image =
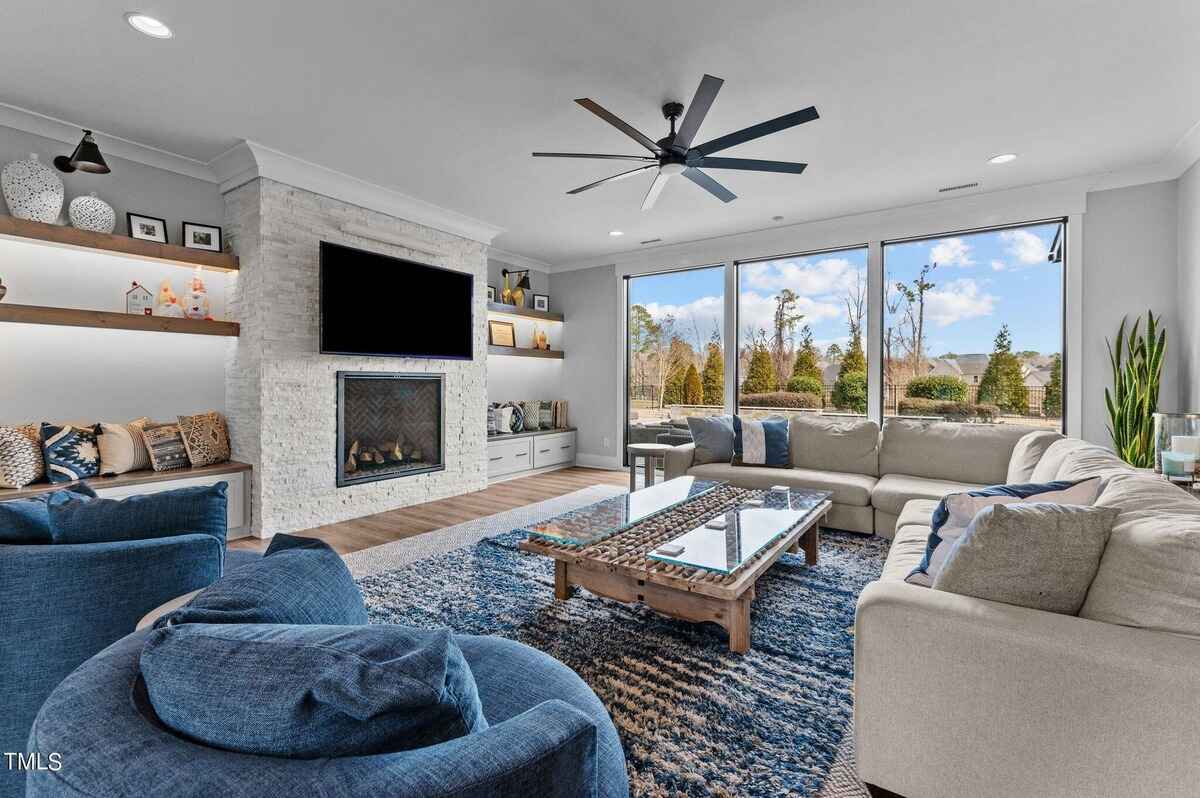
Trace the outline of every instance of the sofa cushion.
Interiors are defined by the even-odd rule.
[[[902,582],[923,557],[930,528],[926,525],[903,525],[896,528],[895,535],[891,543],[880,580]]]
[[[1051,444],[1040,459],[1029,479],[1032,482],[1048,482],[1056,479],[1063,461],[1068,453],[1075,449],[1092,445],[1084,441],[1076,438],[1065,438]]]
[[[779,468],[786,468],[790,466],[789,427],[787,420],[782,418],[770,418],[762,420],[755,420],[733,416],[734,440],[732,464],[739,466],[761,466]]]
[[[83,496],[96,497],[95,493],[86,483],[78,482],[67,485],[60,490],[25,499],[12,500],[0,502],[0,544],[39,543],[49,543],[52,539],[48,505],[50,497],[60,492],[72,492]]]
[[[855,506],[867,506],[870,502],[872,488],[877,480],[873,476],[806,469],[784,469],[764,467],[734,466],[728,464],[712,463],[688,469],[689,475],[704,479],[727,481],[738,487],[764,489],[779,485],[830,491],[834,503]]]
[[[904,474],[930,479],[982,484],[997,484],[1004,482],[1015,443],[1029,431],[1027,427],[1002,424],[974,424],[907,419],[892,417],[884,420],[879,457],[879,474]]]
[[[356,756],[420,748],[488,729],[472,672],[448,630],[422,630],[390,625],[349,626],[233,624],[187,624],[156,629],[147,639],[140,656],[140,668],[150,700],[159,719],[172,730],[213,747],[250,754],[297,758]]]
[[[688,417],[687,422],[695,447],[693,462],[697,465],[712,463],[730,463],[734,453],[734,436],[733,417],[728,415],[709,417]]]
[[[1087,445],[1074,448],[1066,453],[1055,476],[1055,480],[1077,480],[1095,476],[1106,477],[1134,472],[1132,468],[1111,451],[1097,445]]]
[[[239,566],[202,591],[186,605],[159,618],[154,627],[186,623],[236,623],[348,625],[369,623],[362,594],[340,556],[323,541],[277,533],[262,558]]]
[[[1015,445],[1009,462],[1007,475],[1004,481],[1007,485],[1031,482],[1034,470],[1049,447],[1054,443],[1065,438],[1062,434],[1051,430],[1034,430],[1021,437]]]
[[[897,528],[913,525],[931,527],[933,515],[941,503],[940,500],[928,499],[914,499],[906,503],[899,514],[896,523]]]
[[[102,498],[64,491],[53,494],[48,505],[51,536],[54,544],[80,544],[152,539],[192,533],[208,534],[224,544],[227,532],[227,483],[222,481],[210,486],[196,486],[131,496],[119,500]]]
[[[872,491],[871,502],[875,509],[897,516],[911,499],[927,499],[938,500],[949,494],[967,491],[984,487],[980,484],[889,473],[881,476]]]
[[[1055,613],[1075,615],[1083,604],[1118,512],[1114,509],[1049,503],[997,504],[981,510],[951,548],[943,566],[933,581],[933,589]]]
[[[792,467],[870,475],[878,475],[879,426],[873,421],[856,419],[840,419],[815,415],[796,415],[790,421],[790,442]]]

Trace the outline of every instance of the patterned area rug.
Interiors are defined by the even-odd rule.
[[[730,654],[723,629],[675,621],[638,606],[629,606],[580,591],[568,602],[554,601],[552,561],[516,549],[524,534],[510,531],[424,558],[398,568],[357,575],[374,622],[452,628],[462,633],[494,634],[518,640],[551,654],[578,672],[606,704],[622,737],[634,796],[863,796],[849,762],[854,604],[861,589],[880,574],[887,547],[885,540],[832,532],[822,537],[820,565],[809,569],[800,558],[785,555],[759,582],[752,612],[752,651],[746,655]]]

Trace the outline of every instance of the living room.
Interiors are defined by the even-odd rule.
[[[359,4],[352,13],[313,6],[167,2],[146,6],[10,2],[0,98],[0,593],[4,601],[0,796],[218,795],[589,796],[1192,796],[1200,652],[1200,356],[1200,191],[1200,9],[1181,2],[862,5],[764,2],[729,11],[688,3]]]

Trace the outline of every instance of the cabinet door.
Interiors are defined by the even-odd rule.
[[[488,477],[494,477],[532,469],[532,438],[522,438],[517,440],[507,441],[493,441],[488,443]]]
[[[534,437],[534,468],[540,468],[573,462],[575,458],[575,432],[569,432],[546,435],[539,435]]]

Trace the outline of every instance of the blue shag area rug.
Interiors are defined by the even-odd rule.
[[[517,550],[524,533],[512,532],[359,580],[373,622],[451,628],[460,633],[500,635],[547,652],[575,670],[607,705],[624,745],[634,796],[816,796],[829,771],[852,716],[853,621],[857,597],[867,583],[879,577],[889,544],[884,539],[837,532],[822,533],[819,565],[807,568],[801,556],[786,555],[758,582],[752,610],[752,649],[746,656],[729,653],[725,631],[714,624],[696,624],[669,619],[641,606],[626,605],[580,590],[565,603],[553,599],[553,561]]]

